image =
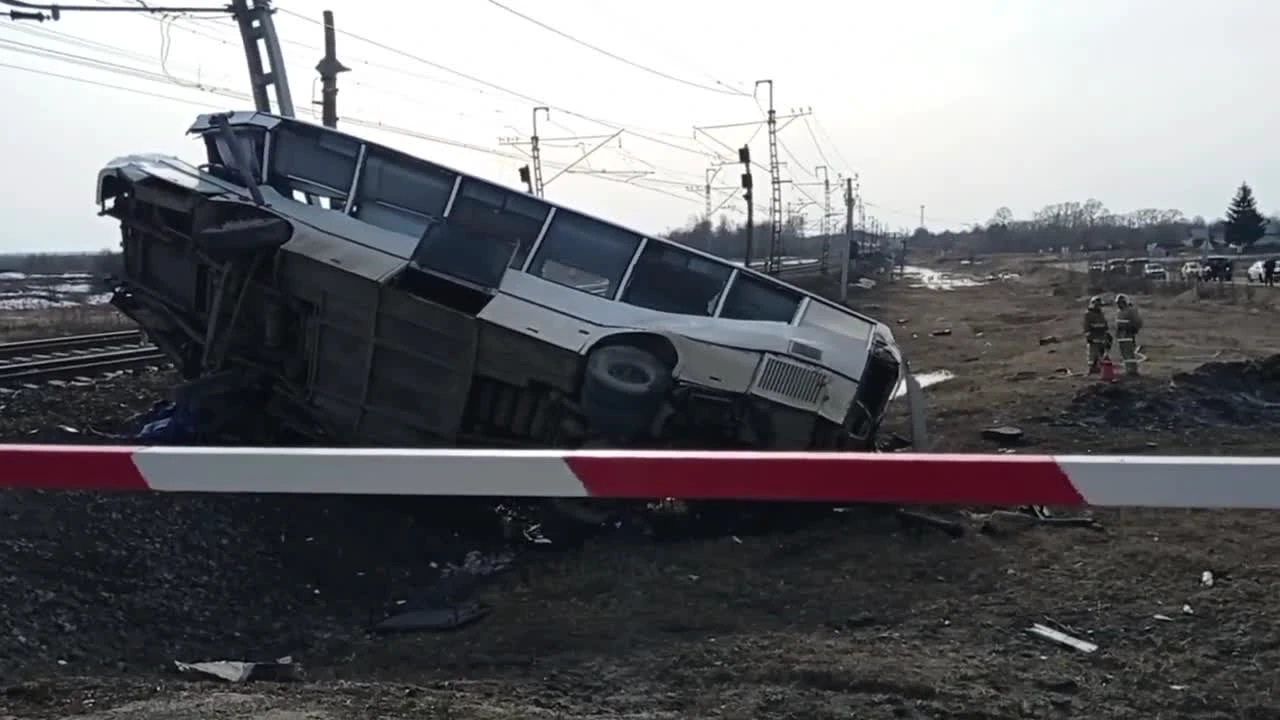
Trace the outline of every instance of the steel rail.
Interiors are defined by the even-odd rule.
[[[83,350],[142,342],[142,332],[138,330],[118,331],[35,339],[4,343],[0,343],[0,360],[50,353]]]
[[[168,359],[163,352],[153,346],[147,346],[68,356],[7,363],[0,365],[0,385],[8,385],[80,377],[88,377],[105,372],[158,364],[168,364]]]

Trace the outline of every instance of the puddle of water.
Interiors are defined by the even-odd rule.
[[[927,372],[915,373],[914,377],[923,389],[952,379],[956,376],[953,372],[946,370],[936,370]],[[906,385],[905,381],[900,381],[898,385],[895,389],[891,399],[897,399],[906,395]]]
[[[911,281],[909,286],[913,288],[924,288],[938,290],[952,290],[960,288],[983,286],[985,282],[972,277],[964,276],[957,276],[946,272],[938,271],[923,267],[907,265],[903,269],[903,277]]]

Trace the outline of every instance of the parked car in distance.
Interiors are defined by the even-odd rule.
[[[1106,263],[1102,261],[1093,261],[1088,264],[1088,273],[1101,273],[1106,271]]]
[[[1145,274],[1145,270],[1150,262],[1149,258],[1145,257],[1139,257],[1137,258],[1130,258],[1125,260],[1125,273],[1132,277],[1143,277]]]
[[[1126,259],[1113,259],[1106,262],[1105,270],[1109,273],[1124,273],[1126,266]]]
[[[1206,280],[1214,280],[1226,282],[1231,282],[1233,274],[1233,263],[1230,257],[1224,256],[1210,256],[1205,259],[1201,275],[1201,279]]]
[[[1143,275],[1146,279],[1163,281],[1168,279],[1167,269],[1161,263],[1149,262],[1144,266]]]
[[[1263,265],[1266,260],[1257,260],[1247,269],[1246,276],[1246,280],[1251,283],[1258,282],[1262,282],[1264,271]]]
[[[1203,274],[1203,267],[1199,261],[1186,261],[1181,267],[1180,274],[1184,280],[1189,280],[1200,279]]]

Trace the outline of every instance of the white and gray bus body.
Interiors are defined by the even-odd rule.
[[[99,174],[98,199],[104,211],[122,221],[126,270],[115,303],[142,324],[190,377],[223,376],[236,367],[273,387],[269,412],[306,436],[363,443],[416,444],[504,441],[519,445],[576,442],[591,431],[583,396],[593,357],[610,347],[626,345],[661,361],[664,399],[647,440],[668,443],[682,433],[687,443],[785,449],[861,447],[870,440],[906,367],[891,333],[883,324],[761,273],[331,129],[253,111],[200,116],[190,130],[205,141],[208,163],[199,167],[169,156],[135,155],[112,160]],[[625,404],[628,379],[602,366],[595,373],[618,376],[606,404]],[[627,362],[616,351],[608,362]]]

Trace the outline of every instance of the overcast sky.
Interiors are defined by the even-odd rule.
[[[1264,211],[1280,210],[1280,144],[1263,131],[1275,120],[1280,99],[1273,82],[1280,4],[1247,0],[909,0],[890,2],[796,0],[755,6],[725,0],[622,2],[595,0],[502,0],[507,5],[620,56],[707,88],[699,89],[638,70],[541,29],[483,0],[450,2],[279,0],[277,20],[300,117],[311,115],[322,28],[293,14],[319,20],[322,9],[336,11],[339,58],[353,70],[340,78],[339,115],[512,154],[498,138],[530,135],[533,102],[452,74],[443,66],[552,105],[550,118],[539,118],[542,137],[610,134],[620,127],[631,129],[577,167],[638,177],[630,185],[572,173],[547,184],[547,197],[643,230],[658,233],[703,212],[703,174],[718,152],[752,141],[753,157],[767,163],[766,134],[751,127],[719,130],[697,140],[692,127],[754,121],[762,114],[749,94],[757,79],[774,79],[778,111],[812,107],[809,125],[797,120],[780,131],[785,175],[801,185],[784,189],[784,202],[823,201],[816,166],[830,167],[833,210],[843,213],[836,177],[859,173],[868,211],[893,227],[914,227],[922,203],[931,230],[985,221],[1003,204],[1023,216],[1048,203],[1097,197],[1113,210],[1178,207],[1190,215],[1219,216],[1241,179],[1253,184]],[[0,62],[76,78],[93,84],[0,67],[0,91],[5,99],[0,252],[106,248],[117,244],[115,223],[95,216],[93,181],[103,162],[122,154],[160,151],[198,160],[198,147],[182,133],[199,111],[251,108],[249,101],[185,88],[191,80],[237,95],[249,89],[237,31],[228,21],[178,19],[168,26],[149,16],[68,13],[57,23],[0,23]],[[515,187],[520,160],[347,124],[357,134]],[[158,82],[33,55],[14,42],[172,76]],[[582,151],[577,142],[544,149],[547,165],[572,163]],[[757,170],[757,217],[768,216],[767,177]],[[715,184],[737,185],[736,169],[730,167]],[[742,202],[730,199],[724,210],[741,220]],[[739,87],[749,96],[712,91]]]

